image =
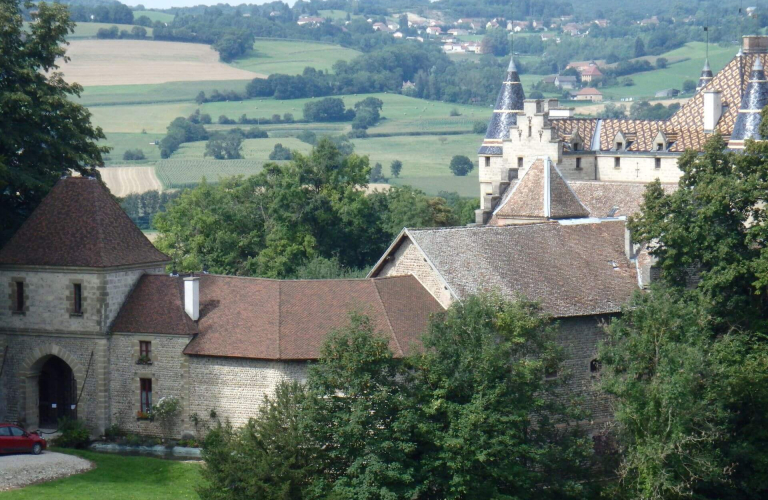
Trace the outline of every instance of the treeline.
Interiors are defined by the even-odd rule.
[[[125,212],[138,227],[144,230],[153,229],[152,224],[152,219],[156,214],[164,211],[169,203],[180,195],[181,191],[167,191],[159,192],[155,190],[139,194],[130,194],[124,197],[120,202],[121,207]]]
[[[80,22],[114,23],[117,24],[134,24],[134,14],[130,7],[119,2],[115,2],[108,5],[87,5],[80,3],[68,5],[71,21]]]
[[[147,31],[144,27],[138,26],[133,27],[130,32],[126,30],[121,30],[116,26],[114,25],[108,28],[100,28],[97,32],[96,37],[100,39],[145,39],[147,35]]]
[[[161,233],[155,244],[172,257],[178,271],[198,271],[205,267],[214,273],[282,278],[295,277],[307,266],[319,259],[336,262],[339,272],[365,268],[373,264],[403,227],[450,226],[467,223],[469,209],[455,196],[451,205],[443,198],[429,196],[408,187],[393,187],[389,191],[369,194],[358,188],[367,184],[371,169],[367,157],[343,153],[330,138],[321,138],[309,155],[294,154],[291,163],[284,165],[266,164],[262,173],[247,178],[239,177],[222,180],[218,185],[203,184],[186,192],[153,222]]]

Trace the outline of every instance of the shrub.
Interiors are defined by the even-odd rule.
[[[487,128],[488,126],[486,122],[478,121],[477,121],[473,123],[473,127],[472,129],[474,134],[484,134],[487,132]]]
[[[82,420],[75,420],[64,417],[58,420],[58,429],[61,435],[54,440],[55,446],[66,448],[74,448],[83,449],[90,443],[90,434]]]
[[[142,150],[140,149],[129,149],[124,152],[123,156],[123,160],[128,161],[132,161],[145,160],[146,158]]]
[[[273,150],[269,155],[269,160],[292,160],[292,155],[290,150],[284,147],[283,147],[281,143],[276,143]]]
[[[155,420],[159,422],[162,429],[166,437],[170,436],[175,418],[181,412],[181,404],[179,398],[172,396],[168,396],[166,397],[160,398],[156,404],[152,406],[151,414]]]
[[[127,435],[127,432],[120,427],[119,424],[114,424],[105,429],[104,436],[108,441],[117,441]]]
[[[451,117],[454,117],[461,116],[461,114],[457,108],[452,108],[449,113]]]
[[[393,160],[390,166],[390,170],[393,177],[398,178],[401,172],[403,164],[400,160]]]
[[[383,168],[380,163],[376,163],[372,168],[369,177],[369,181],[372,183],[384,183],[389,180],[383,176]]]
[[[315,133],[309,130],[303,130],[295,137],[301,141],[311,145],[315,145],[317,141],[317,137]]]
[[[233,119],[228,118],[226,115],[220,115],[218,119],[218,123],[221,124],[234,124],[237,122]]]

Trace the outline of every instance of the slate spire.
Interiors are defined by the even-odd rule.
[[[701,75],[698,81],[697,90],[698,91],[700,90],[713,79],[713,73],[710,67],[708,59],[706,59]]]
[[[523,110],[524,92],[514,60],[511,58],[502,87],[499,93],[483,144],[477,154],[491,156],[502,156],[502,140],[509,137],[509,129],[517,123],[517,114]]]
[[[744,142],[748,139],[761,140],[762,138],[759,133],[759,127],[761,120],[761,111],[768,103],[768,83],[760,56],[756,55],[746,89],[741,99],[741,103],[728,146],[734,148],[744,148]]]

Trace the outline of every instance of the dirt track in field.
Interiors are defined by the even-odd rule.
[[[124,167],[107,167],[99,169],[103,181],[109,188],[113,195],[121,197],[131,194],[140,194],[152,190],[163,191],[163,186],[155,174],[154,167],[150,166],[126,166]]]
[[[154,84],[179,81],[244,80],[267,76],[230,66],[219,61],[218,54],[208,45],[188,43],[130,40],[75,40],[67,48],[67,54],[72,60],[67,63],[60,62],[60,69],[69,83],[76,82],[85,86],[147,84]]]

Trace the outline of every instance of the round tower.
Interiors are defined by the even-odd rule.
[[[758,53],[755,58],[744,95],[742,96],[741,103],[728,146],[735,149],[743,149],[746,139],[762,140],[759,129],[761,121],[761,111],[768,103],[768,85],[761,57]]]

